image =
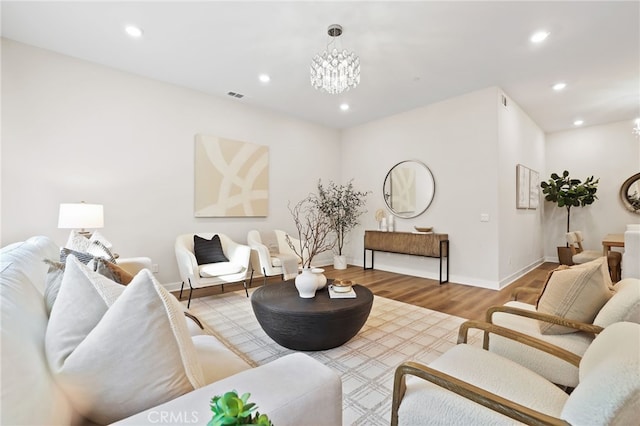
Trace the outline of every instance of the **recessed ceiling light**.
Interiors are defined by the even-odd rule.
[[[348,104],[344,103],[340,105],[340,108],[342,111],[346,111],[350,109],[348,108],[350,108]]]
[[[530,41],[534,43],[539,43],[543,41],[548,37],[550,33],[547,31],[539,31],[535,33],[530,37]]]
[[[129,25],[125,27],[125,29],[126,33],[130,36],[136,38],[138,38],[142,36],[143,32],[139,27],[131,25]]]
[[[258,77],[261,82],[266,83],[270,81],[270,76],[266,74],[260,74],[259,77]]]
[[[560,91],[566,88],[566,83],[562,82],[558,82],[560,83],[557,83],[552,86],[553,90],[558,91]]]
[[[575,120],[573,124],[576,126],[580,126],[584,124],[584,121],[580,119],[576,120]]]

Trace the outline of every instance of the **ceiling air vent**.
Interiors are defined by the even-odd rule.
[[[244,97],[244,95],[239,93],[233,92],[232,93],[231,91],[227,93],[228,95],[236,98],[240,98]]]

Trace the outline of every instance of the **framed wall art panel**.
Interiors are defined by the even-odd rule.
[[[268,147],[247,142],[237,141],[209,135],[197,134],[195,138],[195,178],[194,211],[195,217],[266,217],[268,213],[269,159],[269,152]]]

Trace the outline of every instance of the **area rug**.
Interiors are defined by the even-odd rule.
[[[390,418],[394,370],[401,362],[410,360],[427,364],[457,343],[458,328],[465,319],[377,296],[374,296],[372,311],[367,321],[359,333],[343,346],[328,350],[306,353],[334,370],[341,376],[343,389],[343,425],[390,425]],[[250,299],[246,297],[243,291],[212,296],[191,300],[191,311],[207,324],[210,331],[250,364],[254,366],[265,364],[295,351],[282,347],[265,334],[256,319],[251,306]],[[475,329],[470,335],[469,343],[479,344],[482,334]]]

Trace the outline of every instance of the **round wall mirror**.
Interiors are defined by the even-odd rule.
[[[640,214],[640,173],[637,173],[629,178],[622,184],[620,192],[620,196],[623,203],[626,208],[631,211],[637,214]]]
[[[435,182],[432,174],[428,167],[422,162],[414,160],[406,160],[397,164],[390,169],[385,178],[383,186],[383,194],[385,203],[391,212],[396,216],[404,218],[411,218],[416,217],[423,213],[428,208],[432,201],[435,193]]]

